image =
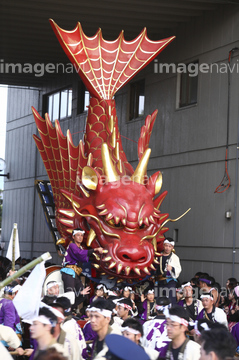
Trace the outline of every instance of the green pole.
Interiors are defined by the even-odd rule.
[[[52,258],[49,252],[46,252],[39,257],[32,261],[31,262],[20,269],[15,273],[12,275],[8,277],[0,283],[0,290],[4,287],[11,283],[11,282],[15,280],[26,272],[34,267],[38,264],[42,262],[42,261],[46,261]]]

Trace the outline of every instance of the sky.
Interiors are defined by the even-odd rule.
[[[6,126],[7,104],[7,86],[3,85],[0,84],[0,158],[6,159],[5,158],[5,144]],[[0,189],[3,189],[3,185],[4,177],[0,177]]]

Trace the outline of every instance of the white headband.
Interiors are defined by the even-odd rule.
[[[54,286],[58,285],[58,286],[61,284],[55,281],[54,282],[50,282],[50,283],[46,285],[47,290],[53,287]]]
[[[131,333],[136,335],[137,334],[142,334],[137,330],[133,329],[129,327],[128,326],[124,327],[121,326],[120,328],[121,332],[127,331]]]
[[[121,306],[131,311],[132,311],[132,307],[130,305],[123,303],[119,302],[117,303],[119,307],[120,306]]]
[[[97,308],[95,307],[91,307],[93,308],[89,308],[88,311],[93,311],[97,312],[102,315],[106,317],[111,317],[112,313],[112,311],[110,310]]]
[[[155,308],[157,311],[162,312],[167,308],[171,308],[171,304],[167,305],[157,305],[156,303]]]
[[[35,321],[37,321],[43,324],[48,325],[52,325],[52,324],[49,319],[48,317],[47,319],[47,317],[43,315],[40,315],[35,318],[31,320],[31,324],[32,323]]]
[[[198,329],[198,320],[196,320],[194,326],[195,331],[196,335],[200,336],[201,334],[201,333]],[[201,327],[206,331],[208,331],[211,329],[209,328],[207,323],[201,323]]]
[[[183,289],[186,287],[191,287],[192,289],[192,286],[190,282],[185,283],[187,284],[181,285],[182,290]]]
[[[55,316],[61,318],[61,319],[65,319],[64,315],[57,309],[53,307],[48,308],[50,309]]]
[[[4,286],[4,291],[9,293],[13,294],[19,290],[20,290],[21,287],[22,286],[18,284],[14,287],[8,286],[8,284],[5,288]]]
[[[169,312],[168,308],[167,307],[164,311],[164,313],[165,317],[170,319],[171,321],[176,322],[183,325],[187,327],[188,326],[188,322],[187,320],[176,315],[171,315]]]
[[[150,290],[149,291],[148,289],[147,294],[154,294],[154,289]]]
[[[173,246],[175,245],[175,242],[173,241],[170,242],[170,241],[166,239],[165,241],[164,239],[164,244],[169,244]]]
[[[86,232],[83,230],[73,230],[72,234],[73,236],[77,234],[78,233],[82,234],[82,235]]]
[[[106,287],[102,284],[98,284],[100,285],[97,285],[96,289],[98,290],[103,289],[104,293],[108,292],[107,291]]]
[[[199,297],[202,299],[205,298],[209,298],[210,300],[210,297],[213,301],[214,300],[213,296],[208,294],[203,294]]]
[[[124,287],[123,291],[132,291],[132,288],[128,286]]]

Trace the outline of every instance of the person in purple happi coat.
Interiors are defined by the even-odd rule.
[[[69,244],[64,257],[63,262],[63,269],[61,269],[62,278],[65,292],[74,291],[75,295],[75,302],[74,307],[77,307],[80,303],[84,301],[84,296],[90,292],[90,287],[87,287],[84,289],[80,276],[82,269],[82,263],[89,262],[89,258],[92,254],[97,252],[102,255],[104,248],[100,247],[93,249],[86,250],[82,248],[83,237],[85,232],[80,228],[73,230],[72,235],[73,242]]]

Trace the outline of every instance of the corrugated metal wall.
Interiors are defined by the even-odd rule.
[[[234,223],[235,179],[237,130],[239,114],[238,109],[239,86],[238,71],[231,75],[231,92],[229,134],[229,157],[228,166],[232,185],[224,194],[214,194],[214,190],[219,184],[224,174],[227,115],[227,73],[199,73],[198,96],[198,105],[176,110],[177,74],[154,74],[152,63],[138,75],[138,79],[146,77],[146,115],[153,112],[157,107],[159,111],[150,143],[152,153],[148,170],[150,175],[158,170],[162,171],[164,180],[163,189],[169,192],[161,208],[163,212],[168,212],[171,218],[176,218],[191,206],[191,212],[176,223],[169,224],[168,236],[174,236],[174,229],[178,230],[178,242],[175,249],[181,259],[183,268],[181,280],[188,280],[198,271],[207,271],[223,285],[228,277],[232,277],[233,226],[239,219]],[[70,84],[73,84],[73,117],[61,122],[63,133],[69,128],[72,133],[75,145],[82,138],[85,124],[85,114],[76,116],[78,76],[60,76],[53,82],[46,83],[39,98],[39,91],[10,89],[7,134],[7,144],[6,159],[11,178],[5,182],[3,229],[3,237],[6,242],[10,234],[13,222],[21,224],[20,239],[29,256],[37,256],[43,251],[55,251],[44,219],[41,207],[34,190],[34,178],[45,178],[45,171],[39,155],[35,155],[36,151],[31,135],[36,132],[29,106],[34,105],[41,110],[42,95]],[[167,63],[185,63],[196,60],[200,63],[227,63],[229,51],[235,46],[239,46],[238,35],[239,13],[233,12],[228,8],[227,12],[216,12],[212,19],[208,14],[180,27],[176,40],[158,57],[159,61]],[[144,118],[127,123],[127,114],[129,95],[129,86],[125,86],[116,96],[117,111],[124,150],[133,166],[137,165],[137,143]],[[235,271],[234,276],[239,277],[238,257],[236,254]],[[227,220],[224,214],[228,210],[232,210],[232,220]],[[237,64],[239,52],[233,55],[233,61]],[[239,247],[238,230],[236,240],[236,251]]]

